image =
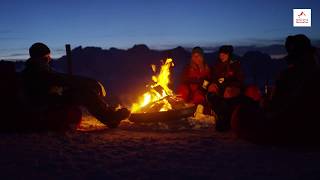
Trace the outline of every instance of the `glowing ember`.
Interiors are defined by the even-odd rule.
[[[163,65],[161,66],[160,71],[157,75],[152,76],[152,79],[154,83],[149,86],[150,87],[149,91],[145,92],[139,99],[139,102],[132,105],[131,110],[133,113],[142,112],[142,109],[146,108],[148,106],[159,106],[157,107],[161,110],[158,111],[167,111],[171,109],[172,109],[172,107],[168,100],[166,98],[173,95],[173,91],[167,86],[170,82],[170,68],[174,66],[173,61],[172,59],[167,59]],[[155,65],[151,65],[151,68],[155,74],[157,69]],[[153,107],[149,107],[147,108],[151,108]]]

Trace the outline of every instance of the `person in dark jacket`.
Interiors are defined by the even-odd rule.
[[[320,69],[316,62],[315,49],[311,44],[310,39],[304,35],[300,34],[293,36],[288,36],[286,40],[285,46],[288,54],[285,59],[287,60],[288,68],[282,72],[276,82],[274,92],[268,106],[263,108],[257,105],[245,103],[241,104],[234,113],[232,122],[233,128],[240,137],[259,143],[278,143],[283,144],[288,143],[301,144],[318,144],[320,122],[318,117],[319,113],[318,103],[320,102]]]
[[[243,72],[239,61],[232,59],[233,50],[232,46],[227,45],[225,46],[220,47],[219,52],[219,56],[218,60],[214,65],[212,68],[212,82],[213,82],[209,87],[209,92],[214,93],[220,94],[226,98],[238,96],[243,85],[244,78],[244,74]]]
[[[185,101],[193,103],[197,105],[200,104],[204,105],[206,102],[206,92],[203,87],[203,83],[204,84],[208,83],[211,77],[210,76],[210,70],[209,66],[205,63],[203,50],[199,47],[195,47],[192,51],[191,62],[184,69],[182,73],[181,80],[180,84],[178,88],[178,93]]]
[[[233,51],[233,47],[229,45],[226,45],[219,48],[219,56],[217,61],[212,68],[211,73],[212,71],[212,82],[209,86],[208,91],[209,92],[208,97],[209,101],[211,104],[214,111],[218,117],[217,124],[217,129],[223,131],[230,129],[230,122],[231,114],[235,106],[238,102],[238,98],[243,88],[244,80],[244,74],[241,68],[239,61],[232,59]]]
[[[117,127],[121,120],[127,118],[130,112],[124,108],[116,111],[112,108],[104,101],[105,91],[104,87],[97,81],[89,78],[64,74],[53,71],[50,65],[51,57],[50,50],[44,43],[35,43],[29,48],[30,59],[27,60],[25,64],[25,69],[21,72],[25,91],[26,102],[30,117],[30,119],[34,119],[33,126],[40,130],[45,129],[57,130],[66,128],[70,122],[67,117],[70,113],[69,109],[73,109],[70,107],[76,107],[83,106],[87,108],[90,113],[103,123],[112,128]]]

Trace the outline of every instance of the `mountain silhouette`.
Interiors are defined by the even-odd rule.
[[[178,76],[175,74],[179,74],[184,66],[188,63],[190,53],[180,47],[174,49],[161,51],[153,50],[149,49],[146,45],[137,45],[127,50],[123,50],[115,48],[110,48],[108,51],[97,47],[78,47],[72,50],[73,68],[74,74],[90,77],[101,81],[105,86],[108,92],[112,95],[118,96],[118,95],[133,97],[145,91],[145,86],[151,82],[152,71],[150,66],[151,64],[160,65],[160,60],[164,60],[169,57],[174,59],[175,66],[173,72],[174,82],[177,82]],[[52,66],[57,70],[61,72],[66,72],[67,65],[65,56],[64,56],[52,62]]]

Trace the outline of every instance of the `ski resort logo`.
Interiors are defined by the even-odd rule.
[[[311,27],[311,9],[293,9],[293,26],[296,27]]]

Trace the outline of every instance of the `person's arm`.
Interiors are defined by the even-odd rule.
[[[190,66],[187,66],[183,71],[181,78],[181,82],[187,84],[196,84],[200,83],[199,84],[203,82],[204,81],[200,78],[194,75],[190,68]]]
[[[239,61],[232,63],[231,66],[232,66],[231,70],[226,73],[226,81],[231,82],[236,82],[243,83],[245,78],[244,73],[241,67],[241,65]]]

